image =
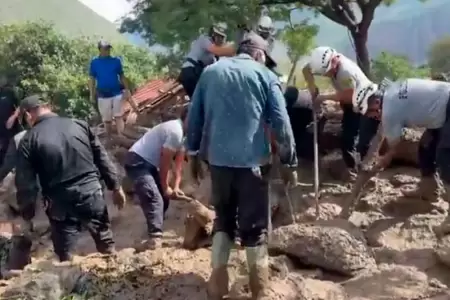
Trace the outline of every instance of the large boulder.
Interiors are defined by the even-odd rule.
[[[344,221],[340,222],[332,221],[321,221],[308,224],[294,224],[278,228],[273,231],[268,248],[272,251],[288,255],[297,259],[304,264],[319,267],[323,269],[340,273],[346,275],[354,275],[365,269],[376,268],[375,260],[370,249],[367,245],[361,232],[351,224]]]

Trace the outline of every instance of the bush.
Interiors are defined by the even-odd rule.
[[[70,38],[56,31],[51,24],[40,22],[0,26],[0,74],[6,74],[10,81],[15,87],[20,98],[35,93],[43,93],[59,113],[67,116],[86,119],[91,117],[95,111],[89,100],[88,79],[88,70],[90,59],[97,54],[96,41],[86,38]],[[124,65],[125,73],[133,87],[140,85],[155,75],[155,58],[151,55],[146,50],[129,45],[114,45],[113,54],[121,57]]]

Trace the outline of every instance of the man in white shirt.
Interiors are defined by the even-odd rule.
[[[132,146],[127,154],[125,162],[125,169],[128,177],[133,181],[135,191],[139,199],[144,215],[146,219],[149,238],[148,244],[149,248],[155,248],[160,246],[160,239],[162,236],[162,231],[164,215],[169,205],[169,198],[175,195],[182,194],[180,188],[182,167],[184,159],[183,139],[184,133],[184,122],[187,112],[183,111],[180,118],[162,123],[152,128]],[[169,172],[174,157],[175,159],[175,178],[173,186],[170,186],[169,177]]]
[[[313,75],[325,76],[331,79],[331,83],[335,90],[335,92],[328,94],[319,95],[316,101],[331,100],[339,102],[343,110],[342,127],[342,142],[341,147],[343,159],[348,169],[349,175],[353,175],[354,170],[356,166],[355,156],[355,142],[358,137],[358,144],[356,147],[356,151],[362,159],[366,155],[372,138],[375,134],[377,130],[379,122],[377,120],[365,117],[353,111],[352,102],[352,96],[356,88],[363,84],[370,83],[370,81],[357,64],[348,58],[329,47],[317,47],[312,52],[308,62],[302,70],[310,92],[313,96],[317,89]]]

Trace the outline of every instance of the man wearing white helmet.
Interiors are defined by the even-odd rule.
[[[360,118],[359,114],[353,111],[352,102],[351,104],[353,92],[360,84],[370,83],[370,81],[358,66],[353,61],[341,54],[332,48],[323,46],[313,49],[308,62],[303,69],[304,76],[311,94],[314,94],[317,89],[314,78],[314,75],[329,77],[336,92],[329,94],[320,95],[315,99],[319,102],[326,100],[331,100],[340,102],[343,110],[342,127],[342,142],[341,147],[343,159],[349,171],[348,175],[353,175],[353,171],[355,167],[355,160],[354,156],[355,144],[359,132],[358,144],[356,149],[362,159],[365,156],[368,150],[370,142],[378,127],[378,121],[367,118]]]
[[[450,83],[439,81],[419,79],[408,79],[389,84],[383,92],[376,84],[368,84],[361,86],[357,89],[353,98],[353,104],[361,113],[369,117],[381,120],[383,134],[389,148],[388,152],[379,159],[376,166],[379,169],[385,168],[390,162],[402,137],[402,128],[407,127],[417,127],[426,128],[419,143],[419,164],[422,177],[415,195],[432,202],[436,200],[438,185],[435,174],[438,169],[445,188],[445,200],[450,203],[450,105],[449,101],[450,91]],[[444,235],[450,233],[450,219],[449,217],[439,226],[434,228],[437,235]]]

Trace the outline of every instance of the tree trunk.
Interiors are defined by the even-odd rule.
[[[293,64],[290,70],[287,81],[286,86],[290,86],[289,85],[292,80],[294,76],[295,71],[297,67],[298,62],[300,58],[300,55],[297,55],[292,62],[293,62]],[[295,86],[295,83],[294,84]]]
[[[364,26],[359,26],[358,30],[351,30],[351,33],[354,45],[357,61],[358,65],[368,78],[371,78],[370,69],[370,59],[368,50],[367,46],[368,34],[368,28],[361,28]]]

